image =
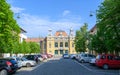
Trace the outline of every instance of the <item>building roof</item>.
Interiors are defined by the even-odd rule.
[[[58,32],[66,32],[63,30],[57,30],[59,31],[55,31]]]
[[[96,28],[96,24],[94,27],[93,26],[91,30],[90,28],[90,32],[93,32]]]
[[[44,40],[44,38],[28,38],[27,37],[26,42],[39,42]]]
[[[58,30],[57,32],[56,30],[55,36],[67,36],[67,33],[66,32],[62,30]]]
[[[20,27],[21,33],[26,33],[28,32],[23,29],[21,28]]]

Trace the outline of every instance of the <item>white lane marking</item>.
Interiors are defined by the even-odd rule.
[[[88,70],[92,72],[98,73],[101,73],[113,75],[117,73],[113,73],[101,72],[98,70],[93,70],[89,68],[86,66],[85,66],[82,64],[76,61],[73,62],[75,62],[83,67]],[[98,71],[99,71],[100,72],[98,72]],[[119,72],[118,71],[118,73],[119,73]]]
[[[35,67],[32,68],[32,70],[34,70],[41,66],[42,65],[46,63],[43,63],[45,62],[41,63]]]
[[[80,65],[86,69],[90,71],[91,71],[93,70],[89,68],[76,61],[75,62]]]

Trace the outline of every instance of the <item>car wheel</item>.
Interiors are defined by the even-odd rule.
[[[31,64],[29,63],[26,64],[27,67],[31,67]]]
[[[104,64],[103,67],[103,69],[108,69],[110,67],[106,64]]]
[[[84,63],[86,61],[82,60],[81,59],[81,63]]]
[[[2,71],[1,69],[0,75],[8,75],[8,74],[7,70],[3,69]]]

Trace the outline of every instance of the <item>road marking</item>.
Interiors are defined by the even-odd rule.
[[[91,71],[93,70],[89,68],[76,61],[75,62],[80,65],[86,69],[90,71]]]
[[[95,73],[104,73],[104,74],[110,74],[110,75],[113,75],[117,73],[107,73],[107,72],[100,72],[100,70],[93,70],[87,67],[87,66],[85,66],[82,64],[76,61],[73,61],[80,65],[86,69],[92,72],[95,72]],[[118,72],[119,75],[119,72]],[[99,72],[98,71],[99,71]]]
[[[32,70],[34,70],[41,66],[42,65],[46,63],[44,62],[41,63],[35,67],[32,68]]]

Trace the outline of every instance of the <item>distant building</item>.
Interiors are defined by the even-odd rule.
[[[69,34],[68,35],[65,31],[61,30],[56,31],[56,32],[53,36],[52,31],[51,29],[47,31],[49,31],[49,32],[47,37],[42,41],[40,41],[41,45],[41,49],[42,53],[46,53],[54,55],[61,55],[66,53],[71,54],[75,54],[76,53],[75,48],[74,40],[75,40],[74,32],[73,31],[71,27]]]
[[[95,25],[92,29],[91,27],[90,34],[95,35],[97,32],[97,26]]]
[[[96,35],[97,33],[97,25],[95,25],[90,29],[89,33],[92,35]],[[87,51],[91,54],[97,55],[97,53],[93,50],[92,50]],[[88,42],[90,43],[91,42],[91,38]]]
[[[28,38],[24,41],[29,42],[35,42],[40,44],[40,41],[44,40],[44,38]]]

